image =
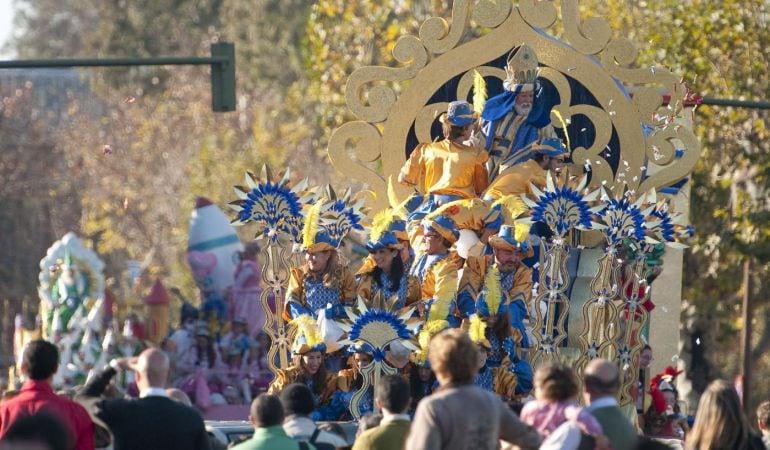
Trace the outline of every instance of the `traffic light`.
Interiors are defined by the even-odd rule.
[[[228,112],[236,110],[235,84],[235,52],[233,43],[226,43],[215,43],[211,45],[211,58],[219,61],[211,63],[212,110],[215,112]]]

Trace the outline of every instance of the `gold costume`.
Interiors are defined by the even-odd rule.
[[[480,196],[488,186],[488,176],[485,164],[489,158],[488,153],[483,149],[456,144],[446,139],[441,141],[418,145],[402,168],[399,177],[399,183],[409,187],[415,187],[423,193],[427,193],[439,195],[453,195],[465,198],[472,198]]]
[[[479,198],[473,198],[450,202],[441,206],[427,216],[427,220],[439,215],[450,218],[454,222],[458,229],[470,229],[480,233],[485,228],[493,224],[497,224],[496,229],[502,222],[502,215],[499,211],[491,209],[491,204]]]
[[[546,172],[535,160],[531,159],[521,164],[507,168],[499,174],[489,186],[487,190],[484,194],[484,198],[496,200],[506,195],[513,195],[518,197],[521,194],[531,193],[530,183],[540,188],[544,188],[546,184]]]
[[[370,255],[365,260],[364,264],[357,274],[359,276],[357,288],[357,295],[366,300],[371,300],[373,295],[373,288],[375,283],[373,270],[376,265]],[[421,294],[421,287],[418,279],[414,276],[406,274],[407,284],[403,306],[409,306],[419,301]],[[397,291],[390,295],[398,295]]]
[[[292,267],[288,286],[283,315],[285,320],[290,321],[292,318],[288,304],[290,301],[298,304],[303,307],[308,308],[314,311],[318,309],[326,307],[327,299],[322,297],[318,299],[308,299],[305,284],[306,279],[311,276],[306,266]],[[356,297],[356,283],[353,273],[345,266],[340,266],[334,275],[335,281],[329,284],[323,283],[324,292],[319,291],[320,295],[328,294],[329,291],[338,291],[338,298],[339,304],[352,304]]]
[[[271,383],[268,389],[268,394],[279,395],[286,386],[295,383],[307,384],[305,379],[302,376],[303,369],[291,366],[286,369],[278,369],[275,379]],[[337,387],[337,376],[328,372],[323,382],[324,388],[320,396],[320,404],[327,404],[330,400]],[[315,390],[311,389],[313,392],[315,395]]]
[[[463,273],[458,289],[458,297],[463,297],[468,296],[475,301],[483,289],[488,267],[494,263],[494,256],[471,256],[465,262]],[[533,285],[533,278],[532,269],[520,263],[513,276],[513,280],[511,286],[503,286],[502,292],[503,300],[500,305],[510,306],[514,302],[520,301],[525,311],[528,311],[531,300],[531,293]],[[501,273],[501,277],[505,274]]]

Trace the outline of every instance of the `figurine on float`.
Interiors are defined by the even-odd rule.
[[[514,166],[530,159],[526,148],[542,138],[555,136],[550,119],[551,109],[556,102],[555,95],[543,89],[538,81],[539,72],[537,55],[532,47],[527,44],[521,44],[510,52],[506,66],[506,78],[503,84],[505,92],[489,99],[485,104],[481,116],[483,123],[484,148],[490,153],[494,166],[499,167],[501,172],[506,168]]]

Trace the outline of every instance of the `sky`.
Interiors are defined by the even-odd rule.
[[[2,50],[2,48],[10,37],[12,29],[13,13],[14,9],[12,5],[13,0],[0,0],[0,59],[9,59],[13,57],[13,55]]]

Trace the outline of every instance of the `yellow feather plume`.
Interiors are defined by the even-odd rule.
[[[378,242],[388,230],[394,219],[393,211],[389,208],[379,212],[373,217],[372,221],[370,239],[373,242]]]
[[[480,115],[483,111],[487,98],[487,92],[486,83],[483,76],[476,70],[474,70],[474,82],[473,89],[474,87],[473,103],[474,111]]]
[[[517,222],[514,229],[514,237],[517,242],[523,243],[528,241],[529,234],[531,226],[528,224]]]
[[[487,327],[487,325],[479,316],[474,314],[470,318],[470,323],[468,331],[469,336],[473,342],[478,344],[486,341],[485,331]]]
[[[429,322],[440,320],[445,320],[449,313],[449,310],[456,293],[456,286],[454,286],[450,283],[442,283],[440,288],[434,293],[434,301],[430,308],[427,320]]]
[[[501,204],[504,217],[507,224],[510,224],[515,219],[527,213],[529,209],[519,196],[511,195],[506,195],[495,201],[492,205],[493,208]]]
[[[492,265],[488,268],[485,280],[485,299],[491,316],[495,316],[499,309],[501,303],[502,297],[500,275],[499,271],[496,265]]]
[[[446,320],[437,320],[432,322],[427,322],[423,327],[418,336],[418,343],[421,350],[415,354],[415,359],[418,364],[424,364],[427,359],[430,341],[432,337],[450,326]]]
[[[551,111],[559,120],[562,126],[566,140],[566,146],[569,153],[571,153],[571,147],[569,135],[567,127],[567,124],[559,110],[554,107]]]
[[[310,347],[312,347],[323,342],[323,339],[319,332],[316,320],[307,314],[303,314],[292,320],[290,324],[297,327],[297,333],[295,341],[299,339],[301,336],[305,336],[306,344]]]
[[[311,206],[306,214],[303,226],[303,244],[307,249],[315,243],[315,238],[319,224],[320,218],[320,211],[323,204],[323,199],[320,199]]]

